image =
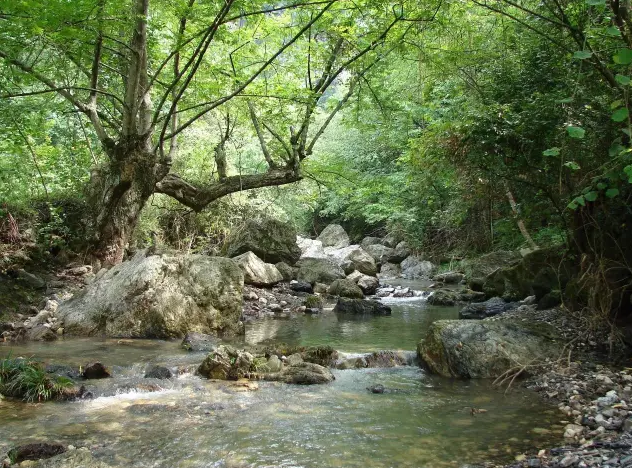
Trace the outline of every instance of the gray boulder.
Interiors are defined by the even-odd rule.
[[[335,262],[348,274],[349,274],[356,270],[366,275],[375,276],[377,272],[377,266],[372,256],[357,245],[353,245],[340,249],[327,248],[324,250],[326,255],[330,257]]]
[[[298,362],[293,365],[285,367],[278,373],[264,375],[265,380],[279,381],[290,384],[304,385],[323,384],[332,382],[335,378],[331,371],[327,368],[320,365],[308,362]]]
[[[381,238],[377,237],[368,236],[364,238],[363,238],[360,244],[361,248],[365,248],[370,245],[381,244],[382,240]]]
[[[247,252],[233,258],[233,259],[240,267],[244,274],[244,283],[247,284],[258,286],[268,287],[278,283],[283,280],[283,277],[275,265],[264,262],[252,252]]]
[[[167,367],[161,366],[153,366],[147,370],[143,378],[167,379],[171,379],[173,375],[171,371]]]
[[[400,265],[393,263],[386,263],[381,266],[380,272],[378,275],[379,278],[389,279],[393,278],[397,278],[401,276],[402,271]]]
[[[495,378],[513,368],[549,358],[557,360],[562,349],[554,328],[547,324],[509,320],[488,321],[458,320],[439,320],[431,324],[425,337],[417,346],[418,358],[434,373],[447,377],[472,378]]]
[[[501,298],[496,297],[488,300],[488,301],[470,304],[464,308],[459,313],[459,319],[481,319],[501,314],[509,310],[516,308],[521,304],[517,303],[507,303]]]
[[[363,274],[356,270],[356,271],[347,276],[347,280],[354,282],[362,291],[366,295],[374,295],[379,285],[379,282],[377,278]]]
[[[352,281],[347,279],[337,279],[329,286],[328,292],[330,295],[344,297],[353,298],[357,298],[362,299],[364,296],[362,289]]]
[[[345,274],[341,267],[328,258],[302,258],[297,265],[299,268],[297,275],[298,282],[306,282],[312,284],[319,283],[330,284],[335,280],[345,278]]]
[[[242,227],[231,232],[226,241],[226,255],[231,258],[250,251],[256,255],[265,262],[270,263],[285,262],[293,266],[301,256],[301,250],[297,244],[296,230],[290,225],[271,218],[264,218],[256,220],[250,220]]]
[[[399,234],[395,233],[389,233],[389,234],[385,236],[382,240],[382,244],[389,247],[394,248],[402,241],[402,238]]]
[[[461,266],[468,279],[483,279],[490,274],[500,268],[506,267],[516,263],[522,258],[519,252],[509,251],[495,251],[475,258],[463,260]]]
[[[446,272],[439,274],[435,275],[432,279],[435,281],[448,284],[456,284],[461,282],[464,278],[464,274],[458,272],[452,271],[448,271],[450,272]]]
[[[322,243],[323,247],[333,247],[337,249],[343,248],[349,246],[350,244],[349,236],[348,235],[342,226],[335,224],[330,224],[321,232],[318,238]]]
[[[130,260],[111,268],[98,280],[89,285],[76,297],[60,305],[56,314],[64,324],[65,333],[85,336],[102,335],[116,337],[151,338],[170,338],[183,337],[187,332],[214,333],[229,335],[243,332],[243,325],[240,321],[242,308],[243,272],[232,259],[197,255],[185,256],[153,255],[147,258],[140,252]]]
[[[226,345],[220,345],[208,354],[197,370],[198,374],[209,379],[230,380],[235,380],[245,377],[256,370],[255,365],[255,357],[248,352]]]
[[[355,315],[391,315],[391,308],[388,306],[376,300],[356,299],[346,298],[340,297],[333,311],[337,313]]]
[[[299,236],[297,239],[297,243],[301,251],[301,255],[300,258],[327,258],[321,241],[313,239],[305,238]]]
[[[58,335],[48,326],[44,325],[37,325],[32,328],[28,328],[24,336],[26,340],[31,341],[54,341],[58,339]]]
[[[431,277],[437,267],[430,262],[415,256],[410,256],[401,263],[402,276],[409,279],[426,279]]]
[[[459,300],[459,292],[448,289],[440,289],[433,292],[428,298],[427,302],[432,305],[439,306],[452,306],[456,304]]]
[[[365,247],[366,252],[372,257],[377,264],[382,265],[386,263],[392,262],[395,255],[395,249],[379,244],[373,244]]]
[[[404,260],[411,255],[411,250],[406,240],[398,243],[394,249],[394,251],[390,261],[394,263],[400,263]]]

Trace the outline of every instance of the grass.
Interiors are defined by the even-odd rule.
[[[34,361],[19,358],[15,359],[10,357],[0,360],[0,394],[9,397],[19,398],[27,402],[44,401],[55,399],[63,395],[66,389],[73,386],[72,380],[59,376],[52,376],[46,373],[41,363]]]

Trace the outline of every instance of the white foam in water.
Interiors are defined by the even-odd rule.
[[[381,302],[388,304],[414,303],[417,302],[426,302],[428,298],[432,292],[430,291],[412,291],[415,295],[411,297],[386,297],[380,298]]]

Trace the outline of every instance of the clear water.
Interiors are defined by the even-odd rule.
[[[416,367],[335,371],[336,381],[329,385],[302,387],[261,381],[256,392],[241,392],[230,383],[206,381],[186,372],[169,381],[156,381],[164,390],[145,394],[140,384],[146,366],[156,362],[182,371],[196,367],[204,355],[185,353],[174,342],[115,340],[72,340],[51,343],[30,343],[19,346],[0,346],[0,355],[31,356],[47,361],[80,365],[98,359],[113,367],[114,378],[90,383],[97,399],[70,403],[27,404],[5,400],[0,402],[0,453],[14,445],[39,440],[54,440],[91,448],[95,456],[117,467],[167,468],[176,467],[455,467],[491,459],[509,460],[526,449],[560,437],[559,427],[553,426],[556,412],[530,393],[516,389],[506,394],[485,382],[449,380],[431,376]],[[412,349],[428,324],[434,319],[454,317],[455,309],[428,307],[422,300],[392,300],[393,316],[361,320],[338,319],[332,314],[286,320],[268,320],[248,325],[245,342],[253,343],[280,341],[299,344],[329,344],[343,351],[360,352],[384,349]],[[404,391],[386,394],[370,394],[365,387],[378,384]],[[485,408],[487,413],[471,415],[471,408]]]

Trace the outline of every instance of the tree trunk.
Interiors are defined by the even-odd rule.
[[[147,142],[131,141],[117,144],[109,153],[110,162],[107,167],[96,170],[92,173],[90,200],[94,216],[93,221],[94,237],[92,253],[106,267],[122,262],[125,252],[138,221],[141,212],[149,197],[154,193],[157,177],[165,175],[159,173],[156,154],[148,149]]]
[[[513,195],[507,182],[505,182],[506,194],[513,213],[520,231],[527,243],[532,250],[537,250],[538,247],[529,233],[523,220],[520,215],[517,204]]]

